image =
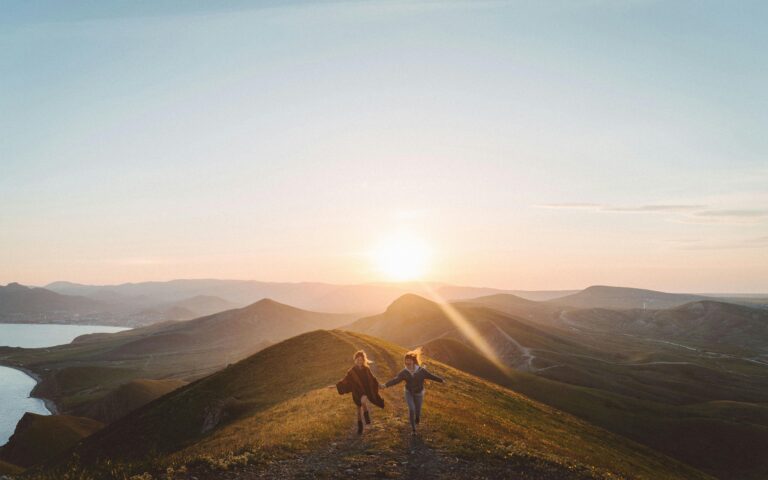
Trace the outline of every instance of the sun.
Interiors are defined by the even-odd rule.
[[[421,279],[427,270],[430,255],[430,251],[426,243],[420,238],[414,235],[406,233],[398,233],[382,239],[373,251],[373,260],[378,272],[389,280],[394,281],[408,281]]]

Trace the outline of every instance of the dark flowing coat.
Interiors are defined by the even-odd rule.
[[[364,394],[371,403],[381,408],[384,408],[384,401],[379,392],[379,382],[372,372],[369,367],[365,366],[361,368],[354,366],[347,373],[343,379],[336,384],[337,390],[339,394],[352,393],[352,397],[354,402],[357,406],[361,406],[361,398]]]

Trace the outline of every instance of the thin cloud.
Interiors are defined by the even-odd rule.
[[[690,212],[706,208],[706,205],[685,205],[664,204],[660,205],[647,205],[623,207],[605,207],[601,209],[605,211],[616,212],[643,213],[653,213],[657,212],[662,213],[669,213]]]
[[[707,205],[671,204],[651,204],[632,206],[621,206],[590,203],[568,202],[564,203],[558,203],[538,204],[533,206],[537,208],[564,209],[580,209],[595,210],[605,212],[632,213],[686,213],[707,208]]]
[[[705,210],[691,213],[674,221],[681,223],[692,224],[710,224],[733,225],[753,225],[763,223],[768,216],[768,210],[730,209],[732,210]]]
[[[730,218],[759,218],[768,216],[768,210],[754,210],[745,209],[741,210],[707,210],[695,212],[693,214],[698,217]]]
[[[590,203],[550,203],[548,204],[538,204],[533,206],[537,208],[560,209],[600,209],[604,207],[600,204]]]
[[[681,245],[676,248],[683,250],[720,250],[743,249],[763,248],[768,247],[768,236],[746,239],[740,242],[708,243],[710,244],[693,244]]]
[[[655,204],[633,205],[626,206],[622,205],[612,205],[578,202],[538,204],[532,206],[539,208],[585,210],[614,213],[674,214],[668,220],[676,223],[693,224],[728,224],[739,225],[760,223],[763,219],[768,218],[768,210],[760,209],[714,209],[706,205],[696,204]]]

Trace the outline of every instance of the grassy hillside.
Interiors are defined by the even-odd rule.
[[[352,317],[346,315],[312,312],[295,308],[269,300],[262,300],[249,306],[183,322],[168,322],[114,334],[97,334],[78,337],[73,344],[41,349],[5,349],[0,354],[0,364],[8,364],[29,369],[41,376],[42,380],[33,391],[35,395],[54,400],[63,412],[83,416],[93,415],[94,404],[125,383],[138,379],[190,381],[213,372],[250,355],[274,342],[308,331],[320,328],[332,328],[348,322]]]
[[[563,383],[522,372],[503,372],[477,351],[455,340],[439,339],[424,345],[426,354],[459,369],[508,387],[529,397],[575,415],[601,427],[628,437],[721,478],[734,479],[758,479],[768,477],[768,459],[764,454],[768,441],[768,406],[736,402],[712,402],[682,406],[674,406],[611,393],[597,389]]]
[[[550,303],[580,308],[595,308],[618,309],[644,308],[651,309],[673,308],[691,302],[706,300],[711,298],[699,295],[669,293],[642,289],[606,286],[591,286],[577,293],[559,298],[549,300]]]
[[[690,296],[673,295],[675,306],[668,308],[644,308],[574,307],[563,304],[558,300],[547,302],[534,302],[507,294],[497,294],[464,301],[456,305],[475,305],[488,307],[516,317],[532,321],[542,325],[563,328],[567,330],[586,330],[618,334],[627,334],[670,341],[679,341],[713,349],[722,353],[765,354],[768,343],[768,310],[757,305],[746,305],[712,299],[695,301],[678,305],[678,300],[694,298]],[[634,299],[637,294],[634,289],[617,289],[610,287],[609,291],[618,296],[617,300],[627,305],[636,303]],[[629,291],[629,297],[622,296]]]
[[[172,379],[162,380],[137,379],[124,384],[118,387],[99,400],[89,405],[86,411],[87,417],[95,419],[104,423],[111,423],[132,411],[186,384],[184,381]]]
[[[645,338],[626,335],[607,329],[603,331],[579,327],[584,323],[581,317],[572,317],[572,311],[564,311],[557,315],[557,323],[522,318],[484,305],[461,302],[453,305],[453,311],[477,333],[503,363],[519,371],[526,371],[561,382],[595,388],[626,396],[670,404],[681,404],[726,400],[755,403],[768,402],[768,377],[766,367],[749,358],[715,356],[687,347]],[[467,335],[440,305],[415,295],[407,295],[397,300],[382,314],[361,319],[344,328],[378,337],[406,347],[422,345],[438,338],[448,338],[458,340],[470,346],[477,346],[472,337]],[[627,313],[604,310],[620,316]]]
[[[0,451],[0,458],[6,462],[25,467],[41,463],[60,454],[74,446],[79,441],[95,432],[103,427],[102,423],[90,419],[63,415],[44,416],[30,413],[26,413],[19,422],[14,433]]]
[[[179,389],[143,407],[85,440],[75,451],[86,464],[102,459],[127,459],[137,465],[149,455],[160,461],[155,466],[203,479],[231,478],[232,473],[219,470],[234,469],[245,479],[264,474],[280,477],[336,478],[342,471],[357,477],[492,478],[524,478],[535,479],[594,478],[703,479],[706,475],[653,451],[521,395],[438,362],[430,362],[430,368],[448,381],[445,385],[430,384],[420,437],[413,439],[407,433],[402,387],[384,390],[386,409],[372,411],[374,424],[361,439],[353,433],[354,419],[351,399],[330,388],[350,366],[353,352],[363,347],[374,361],[374,373],[383,381],[400,369],[404,349],[368,336],[339,331],[315,331],[281,342],[217,373]]]
[[[531,364],[527,350],[520,345],[557,351],[587,353],[600,357],[603,353],[598,349],[592,349],[586,345],[575,342],[562,332],[503,312],[486,306],[463,302],[452,304],[453,311],[485,339],[506,363],[525,369],[537,368]],[[363,318],[345,327],[345,329],[381,338],[403,346],[417,346],[437,338],[446,337],[469,341],[465,333],[440,304],[415,295],[408,294],[401,297],[394,302],[381,314]]]
[[[216,296],[204,295],[197,295],[192,297],[176,302],[169,306],[173,308],[181,308],[189,311],[193,313],[195,317],[214,314],[220,312],[232,309],[238,308],[239,305]]]
[[[0,460],[0,475],[11,475],[18,474],[23,472],[23,468],[17,466],[4,461]]]
[[[509,294],[494,294],[453,303],[457,305],[476,305],[488,307],[517,317],[538,322],[538,323],[551,324],[557,323],[557,318],[564,307],[559,305],[544,301],[534,301]]]
[[[620,311],[601,309],[590,309],[571,311],[566,314],[571,325],[598,331],[629,334],[677,342],[718,351],[722,353],[743,354],[768,354],[768,311],[758,308],[713,301],[698,301],[673,308],[658,310],[645,310],[637,309]]]

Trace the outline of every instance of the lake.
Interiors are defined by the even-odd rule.
[[[36,381],[21,371],[6,367],[0,367],[0,445],[4,445],[12,434],[19,419],[27,412],[42,414],[46,415],[50,413],[42,400],[29,397],[30,392],[34,388]],[[47,347],[69,343],[78,336],[90,333],[110,333],[128,330],[122,327],[80,325],[40,324],[0,324],[0,346],[14,346],[30,348]]]

